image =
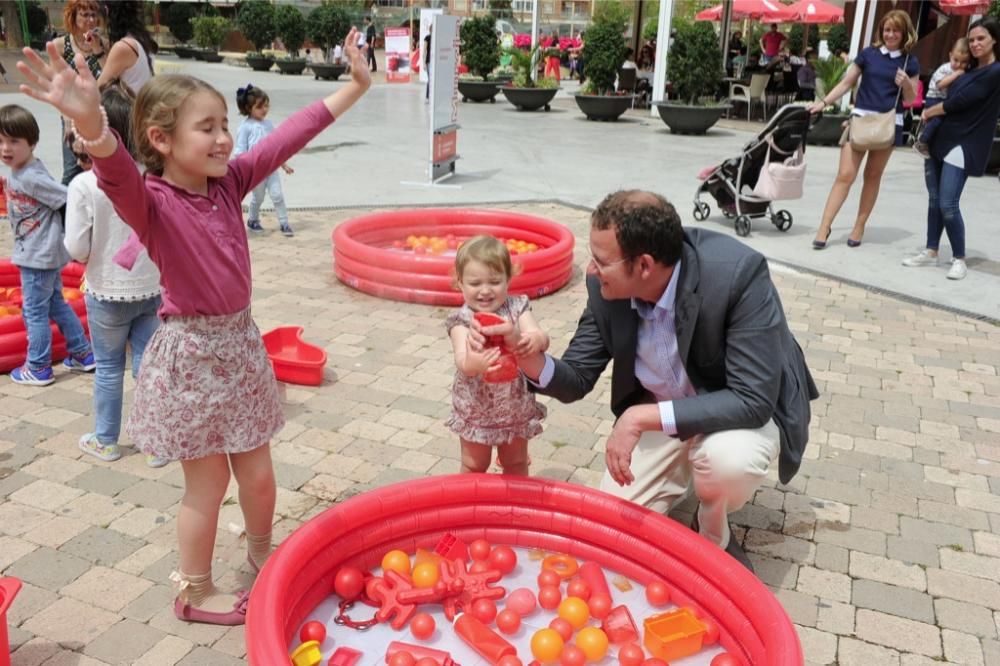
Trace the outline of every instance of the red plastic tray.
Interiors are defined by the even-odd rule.
[[[283,326],[265,333],[262,337],[276,377],[279,381],[304,385],[317,386],[321,384],[323,376],[323,369],[327,360],[327,354],[325,350],[302,340],[303,326]]]

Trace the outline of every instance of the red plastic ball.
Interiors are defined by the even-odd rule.
[[[538,603],[543,609],[552,610],[558,607],[562,597],[561,593],[558,587],[554,586],[543,586],[539,589],[538,598]]]
[[[535,595],[529,588],[517,588],[508,595],[505,606],[522,617],[526,616],[535,611],[537,602]]]
[[[489,554],[488,560],[490,564],[491,568],[498,570],[505,575],[511,573],[516,566],[517,562],[517,556],[513,549],[506,545],[502,545],[494,548]]]
[[[356,567],[346,566],[341,568],[335,576],[334,587],[334,591],[343,599],[350,601],[355,600],[361,593],[364,588],[364,573]]]
[[[494,602],[489,599],[481,598],[474,602],[470,610],[470,614],[478,619],[485,624],[491,624],[497,615],[497,608]]]
[[[418,613],[411,619],[410,626],[410,630],[415,639],[422,640],[428,640],[434,633],[436,627],[436,623],[433,617],[426,613]]]
[[[388,666],[415,666],[416,661],[412,654],[408,651],[398,651],[388,661]]]
[[[501,633],[510,635],[518,631],[521,625],[521,615],[510,609],[506,609],[497,613],[495,620],[497,626]]]
[[[471,564],[469,568],[469,572],[475,574],[484,573],[492,568],[488,562],[484,560],[476,560]]]
[[[574,629],[571,623],[562,618],[555,618],[550,622],[549,627],[554,630],[562,637],[564,641],[569,641],[572,636]]]
[[[539,588],[553,586],[557,587],[561,584],[562,580],[561,576],[553,570],[542,570],[542,572],[538,575],[537,580]]]
[[[567,587],[567,596],[580,598],[585,601],[589,600],[591,594],[591,590],[589,585],[584,579],[577,578],[570,581]]]
[[[506,655],[497,660],[496,666],[523,666],[521,660],[517,656],[513,655]]]
[[[645,653],[641,646],[635,643],[628,643],[619,648],[617,657],[621,666],[639,666],[645,659]]]
[[[432,657],[423,657],[415,662],[415,666],[440,666],[437,660]]]
[[[477,539],[468,545],[468,551],[471,558],[476,561],[486,561],[490,554],[492,547],[490,543],[485,539]]]
[[[644,660],[641,664],[641,666],[670,666],[666,661],[656,658],[650,658]]]
[[[612,606],[612,601],[609,595],[602,594],[593,594],[588,601],[588,606],[592,617],[602,620],[610,613]]]
[[[325,640],[327,633],[325,625],[317,621],[309,621],[304,624],[301,629],[299,635],[301,642],[314,641],[321,643]]]
[[[738,659],[729,653],[724,652],[715,656],[711,661],[710,666],[740,666]]]
[[[561,666],[583,666],[587,661],[586,655],[582,649],[575,645],[571,644],[566,644],[563,649],[560,655],[560,662]]]
[[[705,627],[705,632],[703,640],[703,644],[706,646],[714,645],[718,642],[720,631],[718,624],[713,619],[707,618],[702,618],[700,620]]]
[[[663,581],[657,580],[653,580],[645,587],[645,595],[648,602],[654,606],[662,606],[670,602],[671,593],[669,588]]]

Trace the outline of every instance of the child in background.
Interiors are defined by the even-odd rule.
[[[239,111],[246,118],[241,124],[238,132],[234,157],[246,153],[260,141],[274,131],[274,126],[266,117],[269,110],[269,96],[262,90],[249,84],[244,88],[238,89],[236,98]],[[294,235],[288,221],[287,210],[284,201],[279,174],[275,171],[256,187],[252,190],[247,226],[253,232],[264,232],[259,220],[259,211],[264,199],[265,190],[269,194],[277,214],[281,231],[287,238]],[[294,170],[282,162],[281,167],[289,176]]]
[[[54,180],[40,160],[34,157],[33,151],[39,140],[39,130],[35,117],[19,105],[6,105],[0,109],[0,158],[12,171],[5,184],[9,221],[15,238],[12,263],[19,267],[23,302],[22,315],[28,338],[28,351],[25,365],[10,372],[14,383],[47,387],[55,381],[51,365],[52,335],[49,321],[53,319],[65,338],[69,354],[63,365],[73,371],[92,371],[96,364],[80,320],[63,298],[61,270],[70,259],[63,245],[63,222],[60,210],[67,202],[67,188]]]
[[[116,213],[111,202],[97,184],[97,176],[90,169],[90,158],[80,147],[73,148],[84,171],[69,184],[64,245],[74,259],[86,264],[86,304],[96,366],[94,389],[95,430],[82,436],[77,446],[84,452],[108,463],[121,457],[118,441],[120,432],[127,346],[131,351],[133,378],[137,377],[143,352],[159,324],[157,313],[160,303],[159,272],[144,250],[140,254],[130,272],[113,263],[113,256],[129,237],[131,231]],[[133,159],[135,154],[131,137],[131,115],[134,99],[130,91],[122,86],[112,85],[103,90],[101,101],[108,114],[110,128],[116,131]],[[145,460],[150,467],[162,467],[169,460],[148,454]]]
[[[76,74],[60,57],[54,41],[47,44],[48,63],[27,47],[18,68],[28,82],[21,92],[51,105],[74,122],[74,130],[93,159],[97,182],[134,234],[115,258],[126,264],[137,253],[136,238],[145,246],[161,273],[161,323],[144,354],[127,431],[134,443],[145,453],[181,462],[186,486],[178,514],[179,570],[170,576],[181,587],[173,611],[180,620],[221,625],[244,624],[249,591],[227,592],[214,587],[212,565],[220,509],[232,474],[236,477],[247,536],[249,565],[256,571],[269,559],[276,490],[269,441],[285,422],[275,379],[259,332],[250,315],[251,289],[250,253],[240,207],[243,197],[351,107],[370,88],[370,74],[356,45],[357,31],[352,28],[347,41],[353,79],[331,95],[300,110],[248,152],[230,162],[233,145],[225,96],[203,81],[184,75],[157,75],[141,89],[135,103],[132,132],[136,150],[147,171],[142,175],[121,141],[110,131],[95,79],[84,66]]]
[[[455,261],[455,279],[466,303],[447,317],[446,326],[453,346],[456,368],[453,386],[453,409],[446,425],[461,438],[461,472],[486,472],[490,466],[493,448],[497,448],[498,461],[506,474],[528,475],[528,439],[539,434],[546,411],[529,390],[522,374],[509,383],[486,383],[484,373],[499,360],[500,350],[496,348],[473,351],[469,344],[469,330],[475,314],[481,312],[493,313],[514,324],[513,332],[504,339],[505,346],[520,357],[548,350],[549,338],[539,327],[531,313],[527,296],[508,296],[507,290],[514,273],[509,252],[503,243],[491,236],[477,236],[465,242],[458,250]]]
[[[927,93],[925,97],[925,109],[941,103],[947,98],[948,90],[952,83],[968,69],[971,57],[967,38],[958,38],[949,54],[949,62],[942,65],[935,71],[930,80]],[[930,157],[929,146],[941,122],[941,118],[935,118],[923,125],[913,146],[915,151],[926,159]]]
[[[798,92],[796,96],[796,100],[801,101],[814,101],[817,75],[814,67],[815,59],[815,54],[811,49],[807,49],[804,64],[801,65],[796,73],[798,88]]]

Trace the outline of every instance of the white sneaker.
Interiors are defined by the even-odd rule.
[[[967,267],[965,261],[962,259],[954,259],[947,274],[947,279],[960,280],[965,278],[967,274]]]
[[[153,468],[160,468],[170,463],[170,459],[164,458],[159,457],[152,454],[146,454],[146,463],[148,467]]]
[[[907,258],[902,261],[902,265],[910,267],[935,266],[939,264],[939,257],[935,254],[931,255],[930,251],[925,249],[917,255],[913,257]]]

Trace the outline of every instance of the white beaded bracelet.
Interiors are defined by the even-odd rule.
[[[100,111],[102,122],[101,134],[96,139],[88,140],[83,138],[77,130],[74,121],[71,121],[71,129],[75,137],[86,150],[99,144],[108,137],[110,132],[108,119],[106,111],[104,107],[100,106]]]

